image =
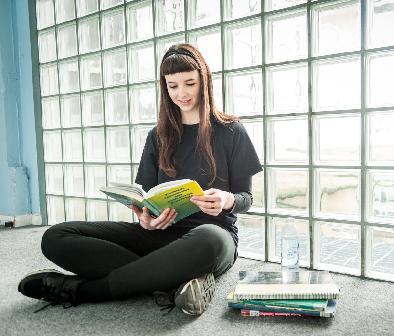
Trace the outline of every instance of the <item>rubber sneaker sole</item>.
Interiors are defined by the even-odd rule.
[[[200,315],[204,312],[211,301],[213,296],[215,292],[215,282],[213,274],[210,273],[198,278],[193,279],[181,286],[178,290],[175,295],[175,305],[185,313],[191,315]]]

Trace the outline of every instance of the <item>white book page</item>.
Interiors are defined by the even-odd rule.
[[[110,186],[111,185],[113,190],[120,190],[127,191],[131,193],[136,194],[144,198],[145,198],[146,194],[145,192],[140,185],[136,184],[129,184],[114,182],[110,182]]]

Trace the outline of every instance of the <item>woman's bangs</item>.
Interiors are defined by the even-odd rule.
[[[198,66],[194,60],[189,57],[185,55],[176,54],[168,57],[162,62],[160,70],[160,75],[163,76],[171,74],[179,73],[184,72],[189,72],[194,70],[198,70]]]

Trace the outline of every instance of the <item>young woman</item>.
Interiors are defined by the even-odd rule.
[[[127,299],[136,294],[164,291],[170,293],[170,301],[185,313],[198,315],[204,312],[215,290],[214,278],[230,269],[237,257],[237,229],[235,225],[237,213],[247,211],[252,204],[251,185],[252,176],[262,170],[257,155],[244,127],[236,118],[219,111],[214,104],[211,72],[200,52],[187,43],[171,47],[163,57],[160,67],[160,79],[161,93],[158,123],[148,134],[135,182],[147,190],[160,183],[178,179],[188,178],[196,180],[204,190],[204,195],[190,198],[202,210],[172,225],[176,216],[175,209],[166,209],[158,218],[152,218],[147,209],[132,208],[140,223],[112,222],[68,222],[54,225],[45,232],[42,238],[42,252],[49,260],[75,275],[67,275],[55,270],[44,270],[30,274],[21,280],[18,290],[26,296],[46,301],[53,305],[75,306],[80,303]]]

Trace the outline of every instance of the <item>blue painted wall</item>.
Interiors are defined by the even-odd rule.
[[[28,5],[28,0],[15,1],[11,0],[0,0],[0,7],[0,215],[16,215],[29,213],[40,214],[38,179],[36,142],[34,114],[30,33]]]

